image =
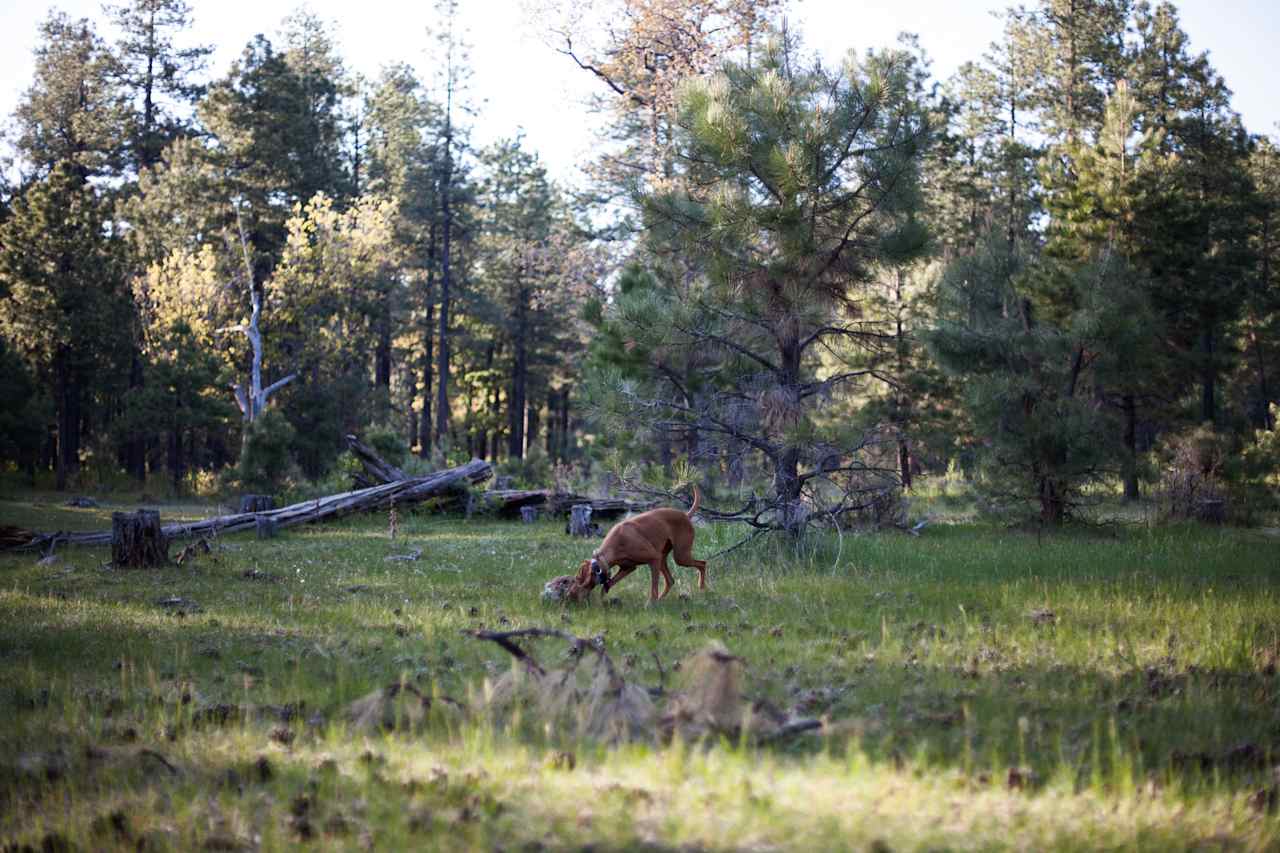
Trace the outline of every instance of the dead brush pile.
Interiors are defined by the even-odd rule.
[[[512,669],[488,683],[464,704],[448,700],[450,709],[465,717],[504,723],[537,721],[562,736],[613,744],[629,742],[666,742],[676,738],[692,741],[723,737],[766,743],[824,726],[821,720],[789,714],[763,702],[748,702],[742,691],[746,663],[719,643],[713,643],[681,664],[681,688],[671,693],[663,687],[645,687],[622,676],[599,639],[585,639],[551,629],[533,628],[505,632],[471,631],[469,636],[497,643],[514,658]],[[387,689],[369,695],[352,704],[346,718],[355,726],[377,729],[413,729],[425,722],[433,702],[416,691]],[[521,643],[547,637],[569,644],[560,666],[547,669]]]

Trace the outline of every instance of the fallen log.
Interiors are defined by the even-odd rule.
[[[615,498],[584,498],[576,495],[556,493],[550,496],[548,503],[548,511],[555,514],[569,514],[575,505],[587,504],[591,506],[593,518],[615,519],[634,512],[643,512],[656,506],[651,502],[633,501]]]
[[[468,505],[468,512],[491,512],[503,517],[525,518],[524,508],[537,507],[541,512],[556,515],[568,515],[574,505],[590,504],[594,518],[615,519],[633,512],[640,512],[653,508],[654,503],[610,498],[592,499],[580,494],[542,489],[529,490],[508,488],[509,476],[495,478],[494,488],[473,497],[472,503]],[[354,476],[358,487],[376,484],[391,483],[408,478],[407,474],[381,457],[353,434],[345,436],[348,447],[365,472]]]
[[[360,512],[389,508],[392,504],[401,507],[465,489],[466,485],[480,483],[492,476],[492,468],[488,462],[475,459],[465,465],[424,476],[323,497],[264,512],[231,514],[194,522],[169,524],[160,529],[167,538],[187,538],[258,528],[259,519],[266,519],[281,528],[295,525],[329,520]],[[53,533],[34,533],[29,541],[12,547],[23,550],[47,547],[51,543],[74,545],[100,546],[111,544],[111,532],[74,533],[57,532]]]
[[[397,482],[410,479],[408,475],[402,470],[383,459],[372,448],[365,444],[352,434],[347,434],[346,441],[348,448],[365,469],[366,477],[362,478],[374,484],[384,484]]]
[[[568,515],[574,505],[590,505],[594,518],[615,519],[632,512],[639,512],[652,508],[652,503],[610,498],[594,499],[572,493],[556,492],[549,490],[491,490],[479,494],[475,511],[496,513],[500,516],[515,518],[523,517],[523,509],[531,507],[538,507],[540,514]]]

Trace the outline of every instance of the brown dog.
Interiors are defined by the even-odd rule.
[[[687,513],[671,508],[654,509],[617,523],[609,532],[590,560],[583,561],[576,577],[575,599],[585,598],[596,585],[600,585],[606,595],[610,588],[641,565],[649,565],[651,572],[650,601],[656,601],[667,594],[674,582],[666,558],[673,552],[678,565],[695,568],[699,574],[699,589],[706,589],[706,562],[693,558],[692,549],[695,532],[690,519],[700,506],[700,493],[694,485],[694,502]],[[658,594],[658,575],[664,579],[663,593]],[[620,569],[611,579],[607,574],[613,565]]]

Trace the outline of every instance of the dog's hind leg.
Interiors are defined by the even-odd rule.
[[[684,543],[676,543],[674,554],[677,565],[694,568],[699,572],[699,589],[705,590],[707,586],[706,579],[706,561],[695,559],[692,555],[692,542]]]

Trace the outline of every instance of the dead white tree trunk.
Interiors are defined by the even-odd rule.
[[[236,222],[247,282],[251,300],[251,314],[249,323],[225,328],[220,331],[237,331],[245,334],[251,345],[252,355],[251,374],[248,388],[242,382],[231,385],[245,425],[252,423],[262,412],[270,395],[286,385],[295,378],[296,374],[292,373],[263,388],[262,383],[262,338],[260,328],[260,321],[262,305],[262,293],[254,278],[247,240],[241,219],[239,205],[235,203]]]

